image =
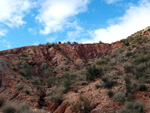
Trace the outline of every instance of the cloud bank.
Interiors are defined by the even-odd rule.
[[[2,23],[10,27],[17,27],[26,23],[25,22],[23,19],[24,15],[25,17],[25,13],[27,13],[30,9],[32,5],[32,2],[29,0],[0,0],[0,23]]]
[[[122,17],[118,17],[119,22],[116,24],[112,24],[110,25],[106,28],[101,28],[96,30],[91,33],[92,39],[91,41],[97,42],[100,41],[107,43],[109,43],[114,42],[127,37],[133,33],[134,33],[140,30],[145,28],[150,25],[150,1],[148,0],[141,0],[137,6],[132,5],[130,7]]]
[[[89,0],[44,0],[44,3],[42,0],[40,11],[39,9],[39,14],[36,18],[43,25],[44,29],[39,32],[43,34],[48,34],[53,32],[60,31],[65,28],[66,26],[67,28],[70,23],[71,17],[73,17],[78,14],[87,10],[87,5],[89,2]]]
[[[0,0],[0,36],[5,36],[5,35],[8,31],[7,27],[13,28],[14,27],[18,27],[26,23],[23,19],[25,16],[30,10],[34,5],[32,4],[36,4],[33,1],[29,0]]]

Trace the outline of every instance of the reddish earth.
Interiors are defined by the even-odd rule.
[[[33,75],[44,76],[48,76],[56,74],[59,74],[65,71],[64,69],[65,65],[71,64],[70,65],[70,70],[75,71],[79,69],[80,67],[82,68],[90,59],[94,59],[98,58],[103,55],[111,53],[115,48],[119,48],[124,44],[121,42],[115,42],[117,43],[107,44],[102,43],[92,44],[50,44],[39,46],[32,46],[19,48],[3,51],[0,52],[0,59],[10,66],[8,67],[16,71],[18,67],[17,68],[18,63],[25,61],[28,63],[31,68],[31,72]],[[45,66],[47,70],[45,70],[46,71],[45,73],[43,68]]]
[[[23,77],[29,75],[36,78],[37,77],[46,77],[55,76],[64,73],[68,71],[76,71],[81,69],[85,67],[90,59],[96,59],[105,54],[108,54],[112,52],[115,48],[119,48],[123,46],[123,42],[115,42],[117,43],[107,44],[102,43],[90,44],[49,44],[37,46],[32,46],[17,48],[0,52],[0,97],[3,97],[9,101],[17,103],[21,103],[25,102],[29,104],[31,107],[36,108],[38,107],[38,104],[40,92],[34,87],[34,85],[25,78]],[[68,92],[64,98],[65,102],[63,102],[60,107],[53,103],[49,104],[47,108],[43,108],[49,110],[55,113],[71,113],[72,106],[70,105],[72,101],[78,97],[79,96],[73,96],[73,98],[69,96],[75,95],[79,95],[73,92]],[[91,87],[95,87],[92,85],[88,85],[78,90],[78,92],[81,92],[87,89],[88,95],[92,95],[97,98],[90,97],[93,99],[93,109],[92,113],[96,113],[97,109],[96,106],[101,105],[100,101],[98,99],[106,101],[108,100],[108,96],[104,96],[107,94],[100,95],[97,90],[95,90]],[[109,105],[102,105],[102,107],[107,106]],[[23,90],[21,89],[23,86]],[[30,92],[30,94],[27,93]],[[111,100],[110,103],[112,103]]]

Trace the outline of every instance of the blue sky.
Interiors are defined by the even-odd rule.
[[[80,43],[92,43],[101,41],[107,43],[111,43],[125,38],[133,33],[146,27],[150,25],[150,0],[0,0],[0,50],[4,50],[19,47],[32,45],[45,44],[48,42],[56,42],[60,41],[64,42],[71,41],[71,42],[76,41]]]

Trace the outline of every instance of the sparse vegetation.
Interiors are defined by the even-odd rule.
[[[138,90],[138,86],[137,82],[133,81],[131,77],[126,75],[124,79],[126,84],[126,95],[127,99],[131,99],[132,96],[134,92]]]
[[[62,97],[63,95],[66,91],[67,90],[63,87],[58,87],[60,88],[56,88],[50,92],[49,93],[50,100],[54,102],[59,105],[61,104],[63,100]]]
[[[109,98],[112,98],[114,94],[114,92],[110,90],[106,93],[108,93]]]
[[[73,111],[77,113],[90,113],[91,111],[90,103],[87,97],[82,96],[80,95],[78,100],[73,104]]]
[[[23,104],[16,106],[17,105],[7,103],[7,104],[8,105],[4,106],[3,111],[3,113],[39,113],[36,111],[32,111],[28,105],[27,104]]]
[[[145,36],[141,35],[137,35],[133,36],[133,35],[129,37],[125,40],[126,43],[139,44],[144,43],[149,39]]]
[[[87,73],[86,80],[93,80],[97,78],[100,78],[102,76],[103,72],[101,68],[99,69],[95,67],[97,66],[92,66],[87,68]]]
[[[117,84],[117,82],[112,80],[113,79],[108,79],[108,76],[106,76],[102,78],[103,83],[103,87],[106,88],[110,89],[111,88],[115,85]]]
[[[25,92],[28,96],[30,93],[30,91],[29,90],[25,90]]]
[[[100,88],[102,86],[99,84],[97,84],[95,85],[96,89]]]
[[[130,64],[126,64],[124,67],[126,73],[130,73],[133,72],[133,66]]]
[[[19,93],[10,95],[15,98],[16,94],[20,99],[24,95],[31,98],[35,93],[35,98],[39,98],[38,101],[39,109],[45,109],[50,102],[57,104],[58,106],[62,104],[63,101],[67,101],[69,100],[68,105],[69,103],[75,113],[88,113],[97,106],[102,106],[100,110],[104,109],[106,104],[108,105],[117,104],[117,108],[115,107],[113,112],[120,107],[123,107],[116,113],[144,113],[145,106],[140,102],[135,101],[139,95],[149,92],[150,88],[150,41],[147,36],[143,36],[141,31],[134,34],[126,39],[122,40],[125,44],[120,48],[116,48],[110,53],[105,54],[98,58],[96,53],[95,59],[90,59],[82,57],[82,54],[77,60],[70,55],[70,56],[65,55],[65,49],[60,49],[63,45],[60,41],[59,44],[53,43],[54,44],[48,43],[43,48],[41,45],[39,51],[48,51],[43,54],[43,61],[35,58],[36,63],[32,62],[32,58],[28,57],[28,54],[26,53],[19,54],[18,62],[15,64],[13,64],[13,68],[17,74],[17,72],[23,76],[16,75],[17,81],[14,80],[15,87]],[[0,97],[0,106],[4,113],[33,113],[27,105],[20,107],[16,107],[12,105],[4,105],[5,101]],[[107,103],[102,104],[98,105],[98,100],[100,96],[106,96],[108,100]],[[64,45],[71,46],[79,46],[75,41],[73,44],[69,41],[67,45],[66,42]],[[11,82],[7,81],[5,85],[10,88]],[[4,84],[3,80],[6,79],[6,78],[0,80],[0,85]],[[149,95],[145,95],[144,97],[140,96],[140,99],[149,97]],[[1,87],[0,91],[5,91],[5,87]],[[54,58],[48,55],[51,54],[55,56]],[[51,49],[53,50],[55,54],[51,53]],[[57,60],[57,53],[60,54]],[[61,57],[61,52],[64,54]],[[33,73],[37,73],[34,76]],[[38,92],[37,96],[35,92]],[[81,47],[85,45],[82,44]],[[21,96],[17,95],[20,94]]]
[[[148,89],[146,85],[143,84],[139,86],[139,90],[142,91],[147,91]]]
[[[126,102],[125,106],[118,111],[118,113],[144,113],[144,108],[143,103],[139,102],[140,101],[137,101],[133,102]]]
[[[5,103],[5,99],[1,97],[0,98],[0,108],[3,107],[4,103]]]
[[[67,89],[69,89],[71,85],[71,81],[68,79],[67,78],[64,82],[64,87]]]
[[[147,54],[145,55],[140,54],[138,55],[134,58],[133,62],[137,64],[149,61],[150,57],[150,54]]]
[[[24,85],[22,84],[18,84],[17,88],[19,89],[17,90],[21,90],[20,91],[24,89]]]
[[[126,96],[124,92],[116,92],[113,96],[113,100],[116,101],[121,102],[125,102],[126,98]]]
[[[52,45],[51,43],[51,47],[52,47],[57,50],[60,50],[61,49],[58,44],[53,43]]]
[[[28,105],[26,104],[22,104],[19,109],[18,112],[19,113],[40,113],[36,111],[32,111]]]
[[[26,78],[32,77],[31,76],[32,74],[30,68],[31,70],[31,65],[30,67],[29,63],[27,59],[21,59],[23,60],[18,63],[16,69],[17,67],[17,70],[20,74]]]
[[[17,108],[12,105],[8,105],[3,109],[3,113],[17,113]]]
[[[97,65],[107,64],[109,60],[110,59],[98,59],[96,62]]]
[[[130,57],[133,53],[132,52],[129,52],[125,54],[127,55],[125,56]]]

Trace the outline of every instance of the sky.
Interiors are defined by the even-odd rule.
[[[110,43],[118,41],[125,38],[138,31],[145,28],[150,25],[150,0],[0,0],[0,51],[19,47],[26,46],[43,44],[57,42],[59,41],[64,42],[68,41],[73,42],[75,41],[79,43],[96,43],[100,41],[106,43]]]

